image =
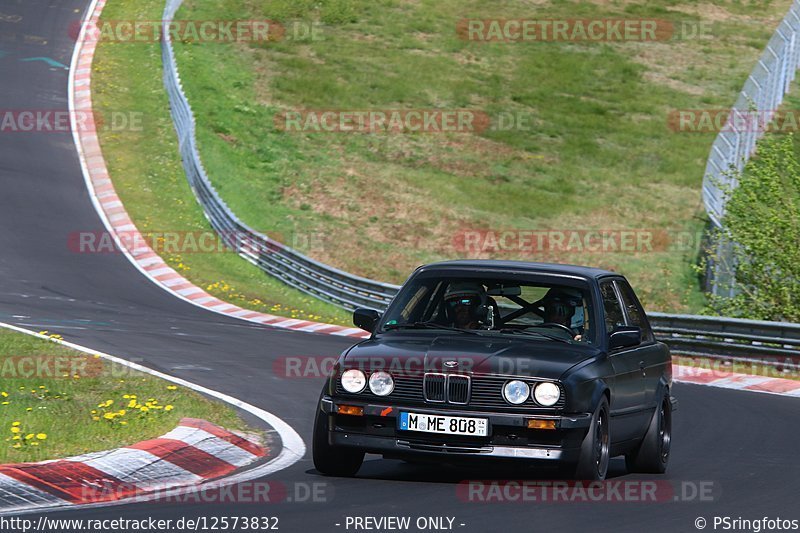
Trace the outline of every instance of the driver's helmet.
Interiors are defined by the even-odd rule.
[[[473,316],[478,307],[486,300],[486,293],[484,288],[480,283],[472,282],[455,282],[450,285],[446,291],[444,297],[445,304],[452,310],[461,305],[469,307],[471,316]]]
[[[582,297],[580,291],[575,289],[553,288],[549,290],[541,301],[544,307],[545,317],[563,317],[563,325],[571,327],[572,318],[575,314],[577,308],[582,305]]]

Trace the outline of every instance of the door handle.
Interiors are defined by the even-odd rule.
[[[643,375],[647,374],[646,373],[645,363],[644,361],[640,361],[639,364],[640,369]]]

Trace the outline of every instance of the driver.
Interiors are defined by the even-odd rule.
[[[478,309],[485,300],[486,296],[485,289],[481,284],[473,282],[456,282],[449,286],[444,296],[444,302],[448,309],[448,316],[452,318],[454,327],[462,329],[479,329],[481,325],[478,319]]]
[[[550,289],[542,300],[544,308],[544,319],[543,323],[549,323],[558,324],[567,327],[573,333],[575,341],[580,341],[582,337],[579,331],[576,335],[575,328],[572,327],[572,319],[575,314],[577,307],[582,303],[582,298],[579,292],[569,289]]]

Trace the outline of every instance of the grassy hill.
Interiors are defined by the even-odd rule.
[[[714,133],[675,132],[667,123],[677,109],[729,108],[790,2],[571,1],[375,0],[187,0],[176,18],[186,20],[269,19],[281,21],[288,30],[317,23],[316,39],[229,43],[181,42],[176,47],[183,84],[197,116],[201,154],[212,181],[224,199],[246,223],[341,269],[382,280],[402,282],[413,267],[428,261],[458,257],[491,257],[593,264],[627,274],[651,310],[697,311],[704,302],[694,270],[698,247],[668,244],[695,238],[706,223],[700,196],[701,178]],[[489,115],[495,125],[501,116],[526,117],[527,128],[491,128],[475,133],[296,133],[276,128],[276,115],[298,109],[376,110],[465,109]],[[671,23],[675,34],[657,42],[477,42],[463,39],[456,31],[460,19],[656,19]],[[597,231],[647,233],[657,241],[655,249],[635,248],[632,252],[590,251],[580,246],[465,250],[461,245],[465,231],[552,231],[567,237]],[[196,206],[176,202],[140,190],[132,180],[126,187],[151,226],[178,223],[177,215],[158,206],[171,201],[168,208],[198,219]],[[276,301],[273,288],[240,271],[232,279],[243,300]],[[159,3],[147,1],[132,7],[109,5],[117,18],[152,17]],[[208,256],[181,257],[203,282]],[[137,143],[105,138],[104,149],[133,151]],[[144,84],[122,68],[115,69],[115,83]],[[139,106],[157,86],[149,80],[151,91],[137,90],[128,97]],[[117,45],[99,53],[109,61],[122,52]],[[149,150],[166,149],[173,141],[150,140]],[[319,316],[341,318],[327,307]],[[318,305],[296,298],[297,307]],[[219,264],[209,271],[226,275]],[[169,187],[181,187],[170,174]],[[153,61],[152,50],[139,53]]]

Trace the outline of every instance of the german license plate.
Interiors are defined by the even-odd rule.
[[[398,429],[404,431],[414,431],[431,433],[474,436],[488,436],[488,419],[482,418],[470,418],[423,414],[407,412],[400,412],[400,416],[398,422]]]

